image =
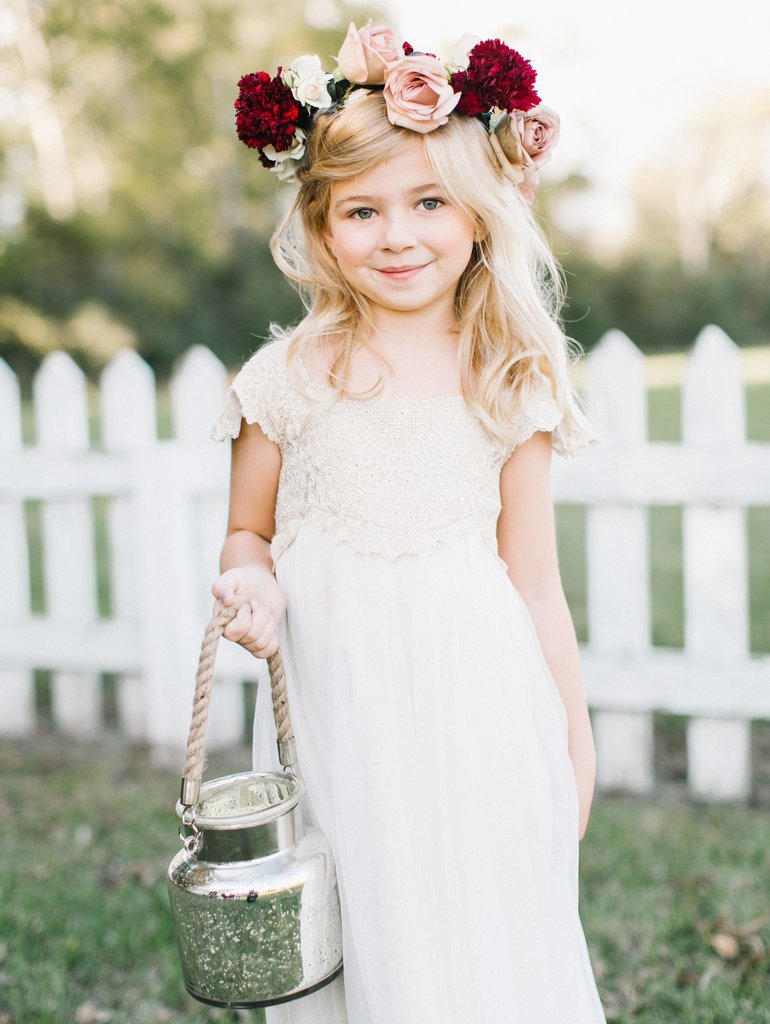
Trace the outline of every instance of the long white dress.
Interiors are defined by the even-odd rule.
[[[268,1024],[605,1024],[578,910],[578,805],[574,774],[568,754],[566,713],[526,606],[497,554],[495,527],[500,508],[499,473],[511,450],[491,438],[461,397],[339,399],[300,431],[314,400],[332,393],[298,365],[299,387],[287,373],[285,341],[260,348],[235,378],[214,438],[237,437],[242,419],[257,423],[283,453],[272,551],[276,577],[288,605],[279,632],[302,779],[307,786],[308,810],[328,837],[335,857],[343,916],[344,973],[317,993],[267,1011]],[[554,450],[573,455],[596,436],[562,436],[560,411],[544,382],[520,415],[517,444],[537,430],[553,430]],[[255,769],[276,767],[274,733],[267,698],[261,697],[255,719]]]

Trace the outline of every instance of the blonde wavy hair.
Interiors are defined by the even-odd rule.
[[[342,108],[320,114],[310,132],[298,195],[270,240],[274,261],[300,293],[307,315],[291,330],[271,324],[271,337],[288,339],[287,364],[295,384],[317,403],[316,413],[341,396],[368,399],[383,389],[384,379],[366,392],[352,392],[347,387],[352,355],[360,348],[370,348],[376,332],[367,299],[350,288],[323,239],[333,184],[359,176],[417,143],[423,143],[426,157],[449,201],[467,213],[476,224],[478,240],[456,290],[455,309],[459,334],[458,359],[462,395],[488,431],[502,443],[507,443],[519,408],[524,407],[537,369],[549,379],[552,392],[564,414],[561,430],[590,429],[569,380],[569,368],[583,352],[563,331],[559,319],[563,301],[562,272],[527,204],[501,172],[483,124],[476,119],[452,114],[447,124],[424,136],[390,124],[381,91],[357,89]],[[295,363],[305,347],[322,344],[332,351],[327,394],[319,399],[299,382]]]

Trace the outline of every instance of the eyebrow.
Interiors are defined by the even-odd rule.
[[[355,195],[351,196],[347,196],[340,200],[335,205],[335,209],[345,204],[353,202],[370,203],[376,201],[378,197],[365,195]],[[429,183],[412,188],[408,193],[410,197],[429,191],[436,191],[440,190],[440,186],[435,183]]]

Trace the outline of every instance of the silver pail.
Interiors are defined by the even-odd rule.
[[[318,829],[304,825],[301,806],[304,786],[291,769],[296,760],[287,709],[280,652],[269,659],[281,763],[289,770],[282,772],[245,772],[200,784],[204,748],[201,736],[205,731],[213,663],[210,635],[215,634],[214,645],[227,622],[238,610],[234,606],[212,619],[203,648],[181,797],[176,808],[182,823],[179,834],[184,846],[168,867],[168,889],[185,985],[190,995],[207,1004],[237,1008],[267,1006],[298,998],[327,984],[342,971],[342,928],[334,862],[327,839]]]

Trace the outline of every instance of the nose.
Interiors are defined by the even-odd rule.
[[[408,213],[392,211],[382,218],[381,248],[395,252],[399,252],[411,247],[416,243],[413,227],[410,223]]]

